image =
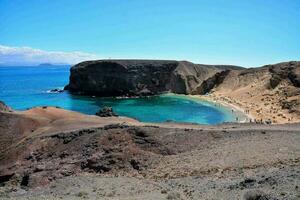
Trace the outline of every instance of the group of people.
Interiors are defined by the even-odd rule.
[[[260,119],[251,119],[250,117],[249,122],[249,123],[264,124],[272,124],[272,120],[270,119],[266,120]],[[243,111],[247,114],[248,114],[251,112],[248,110]],[[239,120],[239,117],[236,117],[236,122],[240,121]],[[234,113],[234,111],[232,108],[232,113]]]
[[[272,120],[270,119],[263,121],[263,119],[254,119],[253,122],[251,118],[249,122],[252,123],[252,122],[258,124],[272,124]]]

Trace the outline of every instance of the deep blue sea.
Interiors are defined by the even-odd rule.
[[[58,106],[63,108],[88,114],[95,114],[102,106],[112,106],[115,112],[121,115],[134,118],[144,122],[163,122],[167,121],[188,122],[203,124],[216,124],[228,121],[234,121],[235,117],[228,108],[215,106],[214,104],[182,96],[170,94],[145,98],[124,99],[106,98],[95,98],[71,95],[67,92],[59,93],[50,93],[49,90],[57,88],[61,89],[68,83],[70,66],[60,66],[10,67],[2,67],[0,69],[0,99],[15,110],[25,110],[32,107],[45,105],[52,106]]]

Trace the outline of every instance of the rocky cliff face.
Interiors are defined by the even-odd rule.
[[[72,93],[87,95],[106,96],[134,96],[153,95],[168,92],[172,92],[182,94],[192,94],[197,93],[197,87],[202,84],[203,81],[217,73],[227,68],[239,69],[238,67],[232,66],[219,66],[199,65],[184,61],[170,61],[148,60],[101,60],[97,61],[89,61],[80,63],[72,67],[71,70],[70,81],[66,88]]]
[[[225,77],[229,74],[230,70],[226,70],[224,71],[218,72],[211,77],[203,81],[196,89],[196,93],[199,94],[204,94],[208,93],[214,88],[220,85],[224,81]]]
[[[269,90],[273,90],[279,87],[284,83],[287,85],[285,86],[294,87],[296,91],[300,86],[300,62],[293,61],[291,62],[285,62],[272,65],[268,65],[261,67],[257,68],[253,68],[238,70],[234,70],[230,69],[215,73],[214,75],[205,80],[200,84],[196,90],[198,94],[202,94],[210,92],[219,91],[228,91],[232,92],[248,86],[252,84],[254,88],[261,87],[260,90],[262,91]]]
[[[286,62],[255,68],[240,70],[231,70],[227,73],[223,72],[215,74],[214,76],[203,82],[203,84],[199,86],[198,90],[200,94],[204,91],[219,96],[230,98],[230,101],[234,103],[238,101],[237,105],[244,105],[245,108],[255,110],[255,114],[260,118],[267,119],[269,118],[274,120],[283,122],[285,120],[290,121],[300,119],[300,62],[294,61]]]

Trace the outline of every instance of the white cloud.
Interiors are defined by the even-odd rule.
[[[29,47],[12,47],[1,45],[0,46],[0,63],[4,64],[15,65],[13,64],[32,65],[37,65],[41,63],[64,64],[74,64],[87,60],[94,60],[99,59],[99,56],[93,54],[82,52],[77,51],[73,52],[48,51],[46,51]]]

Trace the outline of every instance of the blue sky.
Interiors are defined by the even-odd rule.
[[[188,60],[196,63],[219,64],[235,64],[249,67],[291,60],[300,60],[300,0],[182,0],[70,0],[0,0],[0,45],[7,47],[28,47],[34,49],[40,49],[44,52],[55,51],[72,53],[80,51],[91,56],[81,58],[132,58]],[[6,54],[5,58],[15,54]],[[2,50],[3,55],[6,50]]]

